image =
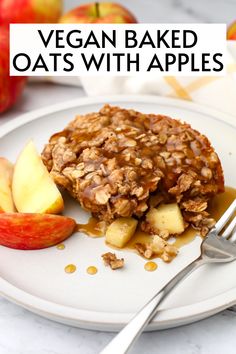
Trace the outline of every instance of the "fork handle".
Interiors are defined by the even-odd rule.
[[[192,272],[200,266],[206,262],[200,257],[195,260],[183,269],[162,288],[132,319],[114,338],[99,354],[124,354],[128,352],[131,347],[147,325],[152,319],[156,315],[159,305],[171,290],[182,280]]]

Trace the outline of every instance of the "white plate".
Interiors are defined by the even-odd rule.
[[[118,329],[131,318],[138,309],[175,273],[199,254],[200,238],[182,248],[178,257],[170,265],[158,260],[158,270],[152,273],[144,271],[145,260],[130,251],[117,251],[118,256],[124,256],[126,264],[125,268],[119,271],[112,271],[103,265],[100,255],[109,250],[102,239],[92,239],[82,234],[76,233],[65,242],[66,248],[61,251],[54,247],[36,251],[21,251],[0,247],[1,268],[0,273],[0,294],[14,302],[34,312],[51,319],[83,328],[113,331]],[[0,154],[13,161],[28,139],[33,138],[40,151],[52,133],[61,130],[75,115],[98,110],[105,103],[114,104],[148,113],[160,113],[183,119],[209,137],[220,156],[222,161],[227,185],[236,186],[236,156],[235,151],[236,121],[233,117],[187,102],[176,100],[143,96],[114,96],[106,97],[81,99],[32,112],[11,121],[0,129]],[[171,294],[161,306],[161,310],[149,326],[149,330],[172,327],[192,322],[211,315],[235,303],[236,299],[236,262],[224,265],[204,266],[193,274],[175,290]],[[69,202],[67,214],[76,217],[79,222],[86,222],[88,215],[75,203]],[[70,263],[75,263],[78,269],[74,274],[65,274],[64,267]],[[91,265],[97,266],[99,272],[94,276],[89,276],[86,272],[86,268]]]

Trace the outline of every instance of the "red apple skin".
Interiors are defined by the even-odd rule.
[[[21,94],[25,85],[26,81],[26,77],[15,77],[9,75],[9,33],[8,29],[4,26],[0,24],[0,113],[6,110],[13,105]]]
[[[95,3],[91,3],[82,5],[68,12],[61,17],[59,21],[61,23],[111,23],[137,23],[136,19],[131,12],[124,7],[118,4],[110,2],[99,2],[99,17],[97,16],[96,7]]]
[[[23,250],[32,250],[46,248],[62,242],[72,234],[77,223],[72,219],[67,217],[57,215],[45,214],[35,214],[13,213],[0,213],[0,245],[2,245],[11,248]]]
[[[227,40],[236,40],[236,22],[232,23],[228,28],[227,33]]]
[[[56,23],[61,15],[62,11],[62,0],[0,0],[0,23],[7,25],[11,23]]]

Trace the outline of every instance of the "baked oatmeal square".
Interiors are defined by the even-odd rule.
[[[78,116],[62,131],[52,136],[43,151],[42,156],[43,160],[55,182],[66,189],[81,205],[84,209],[89,211],[96,217],[109,223],[119,217],[134,217],[142,220],[142,229],[156,235],[158,230],[153,230],[145,216],[148,210],[161,204],[172,203],[178,203],[185,222],[185,227],[190,225],[201,231],[204,236],[214,224],[214,220],[210,218],[207,209],[209,200],[216,194],[224,191],[224,179],[221,164],[217,154],[206,137],[195,130],[188,124],[163,115],[145,114],[131,110],[106,105],[98,112]]]

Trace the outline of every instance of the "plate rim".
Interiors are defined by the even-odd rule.
[[[17,304],[33,312],[48,318],[61,322],[74,325],[83,328],[110,331],[118,330],[131,319],[134,313],[124,313],[102,312],[83,310],[55,303],[29,293],[20,289],[0,276],[0,295]],[[104,96],[88,97],[75,99],[61,103],[52,105],[25,113],[0,126],[0,139],[12,131],[45,115],[57,112],[61,110],[92,104],[103,104],[108,101],[115,103],[123,102],[125,103],[138,102],[169,105],[169,106],[181,108],[208,115],[224,123],[236,128],[236,121],[234,116],[214,109],[191,102],[173,98],[151,96],[151,95],[108,95]],[[235,304],[236,302],[236,287],[210,298],[193,304],[165,310],[161,310],[146,330],[154,330],[172,327],[188,323],[210,316]]]
[[[0,126],[0,138],[1,138],[13,130],[27,123],[38,119],[42,116],[56,112],[61,110],[89,104],[103,103],[107,101],[120,101],[127,102],[137,101],[145,103],[157,103],[159,102],[168,105],[172,106],[176,106],[182,108],[209,115],[222,122],[222,121],[236,128],[236,124],[234,115],[229,114],[222,111],[217,110],[213,108],[198,104],[191,101],[183,100],[175,98],[150,95],[105,95],[103,96],[95,96],[79,98],[51,105],[21,114],[17,117],[1,125]]]

